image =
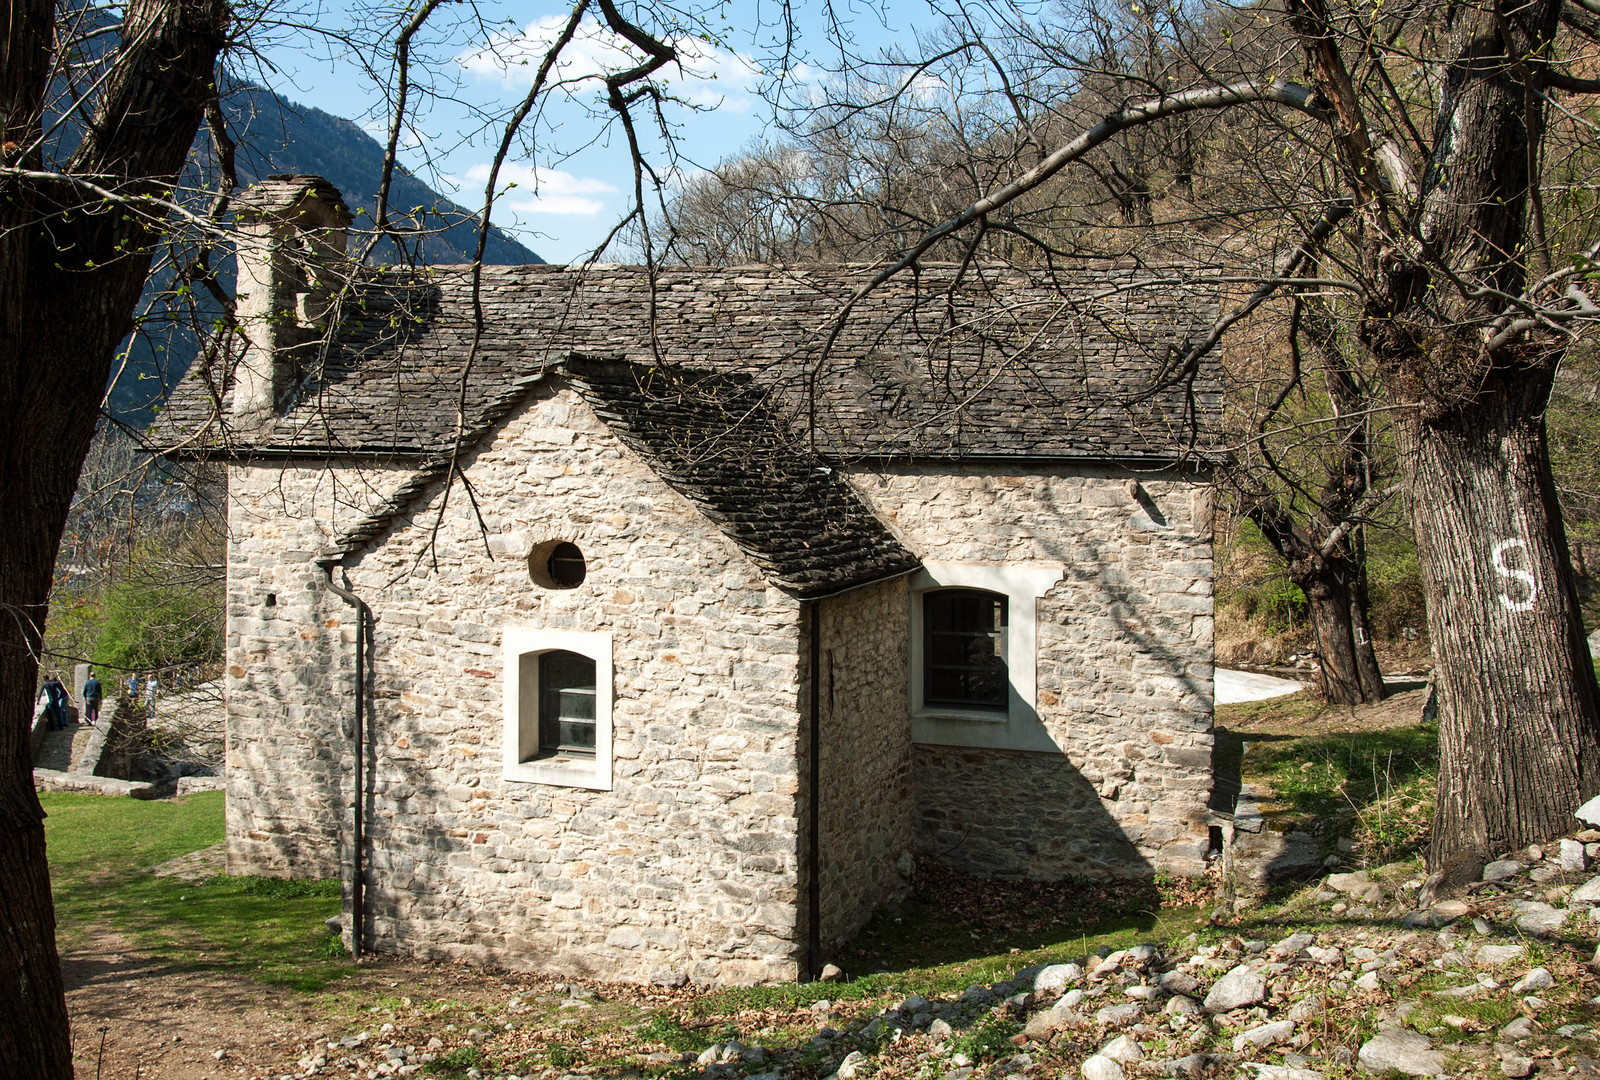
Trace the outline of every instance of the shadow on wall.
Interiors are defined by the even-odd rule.
[[[917,856],[982,878],[1051,880],[1065,877],[1089,879],[1153,877],[1155,869],[1104,806],[1096,788],[1065,755],[920,745],[914,749],[913,778],[917,793]]]
[[[1085,484],[1073,487],[1089,504],[1057,501],[1055,484],[1038,485],[1034,513],[1038,519],[1082,524],[1074,534],[1033,535],[1027,558],[1061,562],[1066,576],[1039,601],[1037,631],[1039,712],[1067,753],[1055,754],[920,744],[914,749],[918,853],[968,873],[997,878],[1135,879],[1152,877],[1157,865],[1184,876],[1201,874],[1211,842],[1204,809],[1211,792],[1211,685],[1208,642],[1193,620],[1210,615],[1210,594],[1183,591],[1184,573],[1210,585],[1201,565],[1210,559],[1191,485],[1179,483],[1159,500],[1131,474],[1108,477],[1084,470]],[[1145,480],[1177,480],[1174,473]]]

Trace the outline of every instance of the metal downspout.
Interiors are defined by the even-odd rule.
[[[333,576],[334,563],[323,563],[329,590],[357,609],[358,613],[355,659],[356,675],[354,717],[353,834],[353,871],[351,895],[352,916],[351,935],[352,958],[359,962],[363,953],[364,901],[364,774],[366,647],[372,616],[371,608],[347,587],[335,583]]]
[[[809,924],[808,928],[807,959],[809,980],[814,981],[821,976],[821,926],[820,843],[819,838],[820,816],[820,668],[821,600],[809,602],[810,614],[809,654],[809,790],[807,863]]]

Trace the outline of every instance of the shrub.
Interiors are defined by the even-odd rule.
[[[94,662],[107,667],[134,670],[162,669],[180,665],[201,665],[219,660],[223,652],[222,587],[220,581],[194,582],[181,580],[171,565],[177,560],[166,544],[148,540],[135,551],[126,575],[107,588],[102,605],[102,624],[94,651]]]

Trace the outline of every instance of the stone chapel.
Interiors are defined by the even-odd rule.
[[[985,876],[1046,879],[1200,873],[1207,855],[1212,733],[1212,450],[1222,403],[1218,372],[1166,370],[1216,318],[1216,301],[1184,289],[1136,289],[1140,267],[1089,267],[1052,279],[978,267],[927,266],[888,283],[837,315],[870,271],[854,266],[570,267],[353,267],[343,258],[350,213],[325,179],[291,175],[256,184],[238,199],[238,333],[215,338],[157,424],[164,453],[223,462],[228,476],[226,854],[230,872],[345,879],[346,929],[360,947],[616,980],[750,984],[806,977],[879,907],[903,899],[918,861]]]

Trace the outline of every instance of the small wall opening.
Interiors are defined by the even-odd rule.
[[[572,589],[582,584],[586,578],[587,571],[586,562],[580,549],[570,541],[553,540],[537,545],[529,555],[529,573],[534,583],[544,588],[557,589]]]

